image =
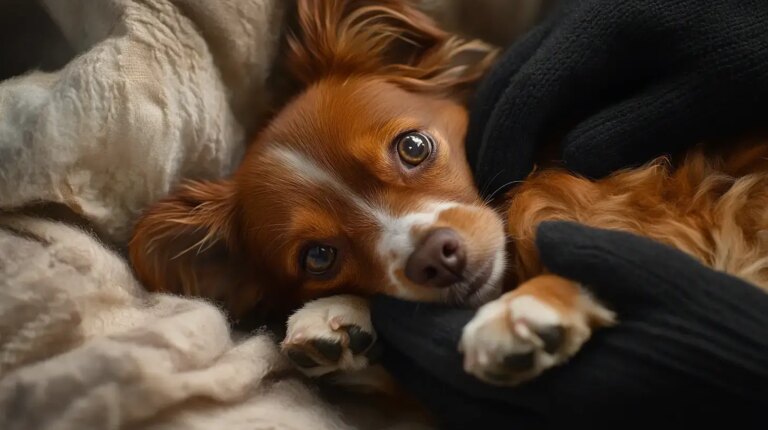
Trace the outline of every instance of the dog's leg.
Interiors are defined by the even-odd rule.
[[[364,298],[347,295],[340,295],[315,300],[306,304],[292,315],[287,321],[287,334],[281,345],[283,351],[306,376],[317,377],[332,374],[340,380],[349,381],[356,381],[363,385],[368,385],[364,381],[373,374],[369,367],[377,351],[376,334],[372,326],[368,301]]]
[[[576,283],[554,275],[542,275],[534,278],[496,300],[481,307],[475,316],[464,328],[460,346],[464,354],[464,366],[466,371],[487,382],[502,385],[515,385],[535,377],[547,369],[565,362],[578,351],[589,338],[593,328],[610,325],[614,322],[614,315],[595,301]]]

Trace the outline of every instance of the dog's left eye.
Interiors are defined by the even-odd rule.
[[[412,167],[418,166],[428,158],[432,151],[432,145],[430,140],[425,134],[418,132],[408,132],[398,137],[396,141],[396,149],[401,160],[406,164]]]
[[[317,276],[326,274],[334,265],[336,260],[337,252],[336,248],[326,245],[313,245],[308,248],[304,254],[303,262],[304,270],[309,274]]]

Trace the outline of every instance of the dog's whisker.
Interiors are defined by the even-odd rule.
[[[513,181],[510,181],[504,184],[499,187],[492,193],[490,195],[486,200],[485,198],[485,203],[486,205],[491,203],[498,193],[505,189],[508,186],[524,182],[524,180],[517,180]]]
[[[500,175],[505,171],[501,170],[500,170],[490,179],[483,188],[480,193],[480,195],[484,195],[488,189],[491,185],[489,184],[493,183],[496,179]]]

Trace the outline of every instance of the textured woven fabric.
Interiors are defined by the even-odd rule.
[[[246,137],[264,112],[269,101],[267,79],[277,52],[282,26],[283,2],[269,0],[229,1],[177,0],[76,0],[68,1],[41,1],[72,49],[80,54],[58,71],[46,73],[36,71],[0,82],[0,209],[13,209],[43,201],[63,204],[86,219],[109,239],[123,244],[138,213],[165,194],[182,178],[219,178],[232,172],[244,151]]]

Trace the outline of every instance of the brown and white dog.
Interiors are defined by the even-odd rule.
[[[762,286],[768,285],[768,212],[768,146],[755,143],[725,154],[694,150],[676,164],[659,161],[594,182],[554,169],[545,169],[515,189],[502,207],[490,207],[475,190],[462,145],[468,120],[463,98],[495,58],[495,51],[479,41],[465,41],[439,30],[428,18],[401,0],[298,0],[296,32],[289,37],[289,69],[305,88],[277,114],[253,143],[233,177],[214,182],[188,182],[146,212],[136,226],[129,252],[138,277],[152,290],[203,296],[223,303],[235,316],[258,311],[291,314],[283,348],[308,375],[317,376],[340,370],[357,370],[368,366],[366,353],[375,338],[364,297],[378,292],[406,299],[483,306],[465,329],[461,343],[467,371],[492,383],[512,384],[524,381],[574,355],[596,328],[612,324],[615,316],[573,282],[547,273],[539,262],[534,243],[535,226],[543,220],[562,219],[637,233],[673,245],[715,268],[729,272]]]

